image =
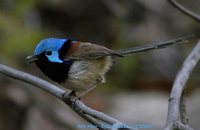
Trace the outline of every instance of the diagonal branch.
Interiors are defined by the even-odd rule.
[[[187,115],[186,103],[186,99],[184,98],[186,98],[186,94],[184,90],[183,92],[180,100],[180,118],[182,123],[186,125],[189,125],[189,119]]]
[[[101,112],[95,110],[87,106],[79,100],[75,100],[73,103],[74,100],[67,97],[69,97],[69,96],[64,90],[48,82],[37,77],[21,71],[11,68],[2,64],[0,64],[0,73],[1,73],[5,75],[29,84],[31,84],[48,92],[58,98],[64,102],[77,113],[84,119],[89,122],[95,126],[99,129],[103,129],[105,128],[101,128],[102,122],[104,122],[104,124],[108,124],[112,126],[112,125],[119,124],[124,124],[122,123],[116,119],[105,114]],[[127,130],[137,130],[135,129],[127,128]]]
[[[186,8],[179,3],[175,0],[168,0],[173,6],[182,12],[190,17],[198,22],[200,22],[200,15],[197,14]]]
[[[174,128],[179,126],[183,128],[184,126],[186,129],[187,130],[192,130],[192,128],[189,128],[186,122],[186,125],[184,119],[180,119],[182,118],[185,118],[186,114],[186,111],[184,110],[180,110],[180,105],[185,107],[185,104],[181,104],[180,102],[184,103],[185,102],[180,99],[185,97],[182,97],[183,91],[185,87],[187,81],[192,71],[199,61],[200,59],[200,40],[189,55],[184,62],[182,67],[178,74],[177,74],[171,93],[169,101],[168,112],[167,120],[165,126],[164,130],[171,130]],[[180,112],[184,112],[185,113],[180,113]]]

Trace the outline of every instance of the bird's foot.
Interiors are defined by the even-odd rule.
[[[75,91],[70,91],[72,92],[68,92],[64,93],[62,97],[63,97],[63,101],[67,103],[67,104],[74,105],[76,104],[74,103],[78,100],[80,100],[79,96],[78,98]]]

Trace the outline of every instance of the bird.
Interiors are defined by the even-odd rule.
[[[140,52],[147,51],[155,49],[163,48],[170,45],[178,43],[183,43],[187,42],[191,35],[189,36],[180,37],[175,39],[164,42],[159,43],[147,44],[130,48],[117,50],[116,51],[108,48],[104,46],[88,42],[84,42],[70,39],[66,38],[46,38],[42,40],[36,45],[35,49],[34,54],[26,58],[29,63],[35,63],[44,74],[53,81],[58,83],[62,86],[68,89],[73,93],[80,92],[79,98],[87,93],[100,84],[105,82],[105,75],[110,69],[113,64],[113,58],[118,57],[122,57]]]

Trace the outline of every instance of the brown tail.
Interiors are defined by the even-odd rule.
[[[123,49],[115,51],[119,54],[124,56],[129,55],[135,53],[147,51],[155,49],[158,49],[166,47],[170,45],[181,43],[185,43],[189,42],[189,39],[195,36],[193,35],[189,35],[187,36],[179,37],[179,38],[171,40],[164,42],[159,43],[147,44],[131,48]]]

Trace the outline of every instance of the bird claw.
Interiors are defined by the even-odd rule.
[[[79,96],[78,98],[75,91],[70,91],[72,92],[68,92],[64,93],[62,97],[63,101],[67,103],[68,104],[70,104],[74,106],[76,101],[81,99],[80,98]]]

